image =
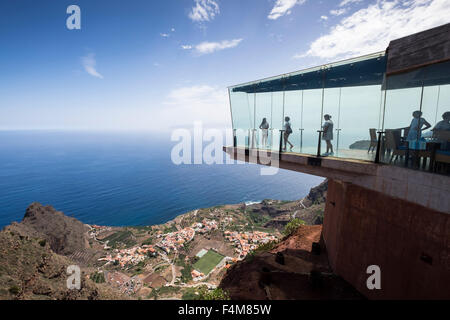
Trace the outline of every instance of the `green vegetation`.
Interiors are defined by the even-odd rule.
[[[217,288],[212,291],[207,292],[202,298],[202,300],[211,300],[220,301],[231,300],[228,293],[222,289],[221,288]]]
[[[196,288],[186,288],[182,296],[182,300],[201,300],[199,299],[200,293],[199,293],[203,288],[204,287],[200,287]]]
[[[172,225],[168,227],[165,227],[163,231],[164,234],[172,233],[177,231],[177,229],[175,225],[175,224]]]
[[[147,239],[142,242],[142,245],[152,245],[153,243],[153,237],[151,237]]]
[[[224,257],[220,254],[216,252],[213,250],[209,250],[203,257],[194,264],[194,269],[195,269],[201,272],[206,275],[209,274],[214,267],[221,262]]]
[[[190,265],[184,265],[183,269],[181,271],[181,280],[183,283],[187,283],[192,280],[192,274],[191,276],[192,269],[193,271],[192,265],[188,264]]]
[[[12,295],[16,295],[20,293],[20,289],[19,287],[14,285],[15,286],[11,286],[9,289],[9,291]]]
[[[245,261],[252,261],[254,257],[258,254],[272,250],[279,242],[280,241],[272,241],[265,244],[261,245],[257,248],[249,253],[245,258]]]
[[[284,235],[287,236],[291,235],[294,232],[301,226],[304,225],[306,225],[305,221],[297,218],[292,220],[286,225],[286,226],[283,232]]]
[[[156,267],[154,271],[155,273],[157,272],[164,271],[167,267],[167,265],[162,265],[164,266],[158,266],[157,269]]]
[[[181,267],[184,268],[180,271],[181,273],[181,280],[183,283],[187,283],[192,280],[192,276],[191,273],[193,269],[191,264],[186,263],[185,259],[186,257],[185,255],[181,254],[180,254],[175,262],[176,265]]]
[[[187,253],[190,249],[192,244],[191,240],[190,242],[185,242],[183,246],[184,249]]]
[[[153,299],[157,300],[160,296],[177,294],[181,289],[182,288],[176,287],[172,287],[168,286],[170,287],[165,287],[157,288],[153,289],[151,293],[149,294],[147,298],[149,299]]]
[[[253,230],[255,231],[259,231],[268,233],[273,234],[275,233],[275,229],[273,228],[258,227],[254,227]]]
[[[242,225],[234,224],[230,224],[226,229],[226,230],[234,232],[239,232],[243,230],[244,229],[245,229]]]
[[[258,231],[269,233],[275,233],[275,229],[273,228],[267,228],[260,226],[249,225],[242,227],[237,231],[245,231],[249,232]]]
[[[184,262],[186,257],[185,255],[180,253],[175,261],[174,260],[175,265],[180,266],[184,266]]]
[[[142,232],[146,231],[144,232],[152,231],[153,227],[154,226],[134,226],[133,228],[137,230],[138,231]]]
[[[256,254],[269,251],[273,249],[279,242],[277,241],[272,241],[265,244],[259,246],[259,247],[252,251],[253,254]]]
[[[271,219],[268,215],[264,215],[257,212],[251,212],[247,215],[249,215],[249,219],[252,224],[259,226],[261,226],[265,224],[271,220]]]
[[[184,292],[182,298],[184,300],[215,300],[217,301],[230,300],[229,294],[220,288],[217,288],[211,291],[205,286],[201,286],[203,287],[193,288],[187,288]]]
[[[182,289],[179,287],[162,287],[158,289],[157,288],[159,295],[170,294],[177,293]]]
[[[90,277],[91,280],[96,283],[105,283],[105,279],[104,274],[103,272],[95,272],[91,274]]]
[[[145,265],[145,261],[140,261],[137,265],[133,267],[131,271],[134,277],[135,276],[141,274],[144,270]]]
[[[321,225],[323,224],[324,216],[324,211],[322,210],[317,210],[315,211],[316,217],[316,218],[314,222],[315,225]]]
[[[132,232],[128,230],[123,230],[125,231],[119,231],[103,239],[103,241],[108,241],[108,245],[113,248],[116,248],[122,244],[128,247],[132,246],[136,244],[136,242],[133,238],[133,236]]]

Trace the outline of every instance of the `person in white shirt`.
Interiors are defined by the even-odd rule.
[[[328,114],[327,113],[324,117],[325,121],[322,127],[323,131],[322,141],[323,140],[325,140],[327,145],[326,154],[325,152],[324,156],[334,155],[333,146],[331,141],[333,140],[333,132],[334,124],[332,120],[331,121],[332,116]]]

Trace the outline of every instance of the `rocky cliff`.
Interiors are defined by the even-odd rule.
[[[272,249],[249,257],[230,268],[222,280],[220,287],[229,293],[232,300],[295,300],[364,299],[361,295],[351,286],[342,279],[332,273],[325,250],[318,252],[312,252],[313,243],[319,243],[323,226],[302,226],[296,232],[279,243]]]
[[[86,248],[86,226],[77,220],[66,216],[51,207],[47,207],[34,203],[27,210],[22,223],[14,223],[0,232],[0,299],[47,299],[70,300],[121,299],[126,298],[110,288],[94,283],[83,274],[81,278],[82,284],[80,290],[67,290],[67,266],[76,264],[67,256],[77,250]]]
[[[49,206],[43,206],[38,203],[32,203],[27,209],[24,217],[21,223],[17,224],[16,228],[22,230],[28,234],[37,237],[43,237],[48,243],[51,249],[56,253],[64,255],[70,255],[77,251],[83,250],[88,247],[87,232],[89,228],[77,219],[69,217]]]
[[[326,202],[326,198],[328,187],[328,180],[323,181],[320,185],[313,188],[312,187],[310,191],[306,198],[303,200],[303,204],[307,207],[314,205],[320,204],[324,204]]]
[[[264,201],[259,205],[253,207],[253,211],[268,215],[272,218],[264,227],[283,229],[286,224],[294,218],[299,218],[309,225],[321,225],[323,221],[328,184],[327,180],[326,180],[318,186],[311,189],[308,195],[304,198],[300,200],[287,202],[279,205],[274,204],[269,201]]]

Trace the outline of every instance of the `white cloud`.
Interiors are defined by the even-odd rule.
[[[330,10],[330,14],[336,16],[340,16],[348,12],[348,11],[353,3],[354,4],[362,2],[362,0],[342,0],[339,5],[340,9],[338,9]]]
[[[193,47],[190,45],[181,45],[181,48],[184,50],[191,50]]]
[[[335,16],[339,16],[346,13],[347,11],[347,9],[345,8],[341,8],[343,9],[338,9],[332,10],[331,9],[330,14]]]
[[[195,121],[202,121],[205,126],[222,128],[228,126],[230,121],[227,90],[207,85],[196,85],[198,86],[183,87],[172,90],[167,97],[165,102],[163,103],[164,107],[160,109],[157,119],[161,119],[165,125],[175,127],[184,126],[190,129]]]
[[[338,24],[331,28],[328,34],[321,36],[312,42],[306,53],[294,55],[295,58],[312,57],[327,59],[343,58],[371,53],[386,49],[390,41],[411,34],[444,24],[449,22],[448,15],[442,13],[450,12],[450,0],[409,0],[405,1],[397,0],[379,0],[374,4],[372,4],[365,8],[355,12],[351,15],[342,19]]]
[[[285,15],[289,15],[291,12],[291,10],[294,6],[303,4],[307,0],[277,0],[273,8],[268,16],[269,19],[274,20],[275,20]]]
[[[324,15],[323,14],[320,18],[320,19],[325,21],[328,20],[328,17]]]
[[[175,32],[177,30],[175,28],[171,28],[171,32]]]
[[[189,14],[189,18],[195,22],[201,22],[210,21],[214,19],[216,15],[220,13],[220,9],[218,4],[216,0],[193,0],[195,1],[195,5],[192,9]]]
[[[85,56],[81,58],[82,64],[86,72],[92,76],[102,79],[103,79],[103,75],[100,74],[96,69],[96,64],[95,55],[94,53],[90,53]]]
[[[164,38],[167,38],[171,35],[164,33],[160,33],[160,36]]]
[[[341,7],[351,4],[355,3],[359,3],[363,1],[364,0],[342,0],[340,4],[338,5]]]
[[[194,48],[197,53],[202,55],[204,54],[208,54],[226,49],[233,48],[239,45],[239,43],[244,39],[235,39],[233,40],[226,40],[219,42],[203,42],[195,46]],[[182,46],[183,49],[192,49],[192,46]]]

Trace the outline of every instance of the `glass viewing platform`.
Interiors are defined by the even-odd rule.
[[[229,88],[229,93],[234,133],[234,147],[249,149],[268,150],[281,153],[288,152],[324,157],[334,157],[393,164],[440,173],[449,173],[450,151],[450,61],[437,63],[396,74],[387,74],[387,55],[383,52],[373,54],[235,86]]]

